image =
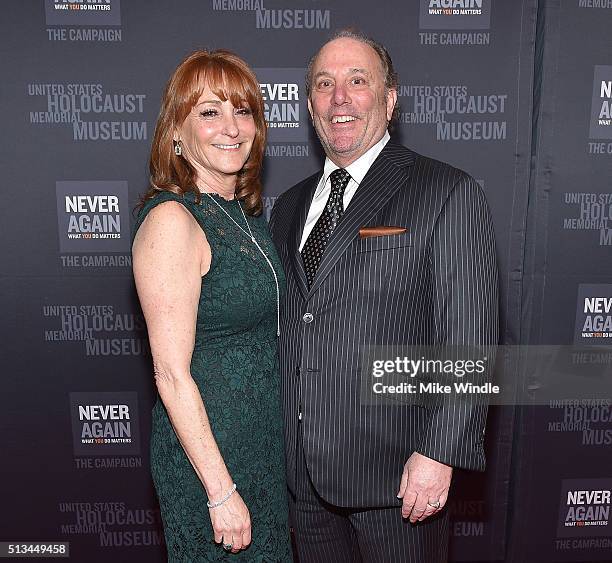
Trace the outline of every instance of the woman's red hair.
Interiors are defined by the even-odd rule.
[[[170,191],[179,195],[191,192],[195,195],[196,201],[200,201],[201,195],[196,183],[196,172],[184,157],[175,155],[173,137],[199,99],[206,85],[223,101],[229,100],[236,109],[247,103],[252,113],[256,127],[255,137],[250,154],[242,169],[238,172],[235,196],[242,201],[245,212],[251,215],[259,215],[263,208],[261,196],[262,189],[260,177],[266,138],[266,124],[264,116],[264,106],[258,81],[254,73],[242,59],[233,53],[225,50],[195,51],[181,62],[169,80],[164,93],[153,139],[150,157],[150,188],[141,200],[141,205],[160,191]]]

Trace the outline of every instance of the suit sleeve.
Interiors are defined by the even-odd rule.
[[[433,307],[436,344],[446,355],[459,348],[475,346],[488,358],[487,371],[481,376],[482,382],[490,379],[499,333],[498,276],[493,227],[489,209],[482,188],[465,173],[453,187],[441,211],[433,230],[430,263],[433,286]],[[419,453],[454,467],[481,471],[485,469],[484,438],[487,409],[487,402],[481,396],[453,393],[449,395],[436,395],[429,405],[429,422],[419,442]]]
[[[281,203],[281,198],[283,198],[283,194],[277,197],[272,209],[268,226],[270,232],[272,237],[275,244],[279,244],[275,237],[276,233],[276,228],[277,224],[276,223]]]

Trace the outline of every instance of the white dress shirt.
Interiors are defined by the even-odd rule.
[[[331,173],[339,167],[328,158],[326,158],[323,173],[315,192],[310,206],[305,224],[299,249],[300,253],[309,235],[323,211],[329,197],[331,190],[331,182],[330,177]],[[343,199],[344,212],[346,210],[357,189],[371,166],[389,140],[391,135],[386,131],[383,137],[365,153],[346,168],[351,177],[344,192]]]

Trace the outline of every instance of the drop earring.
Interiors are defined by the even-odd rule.
[[[180,140],[176,142],[174,146],[174,152],[176,156],[181,156],[182,154],[182,147],[181,142]]]

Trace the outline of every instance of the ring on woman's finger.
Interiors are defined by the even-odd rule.
[[[231,551],[233,547],[233,545],[232,543],[226,544],[224,542],[223,546],[223,549],[227,551]]]

